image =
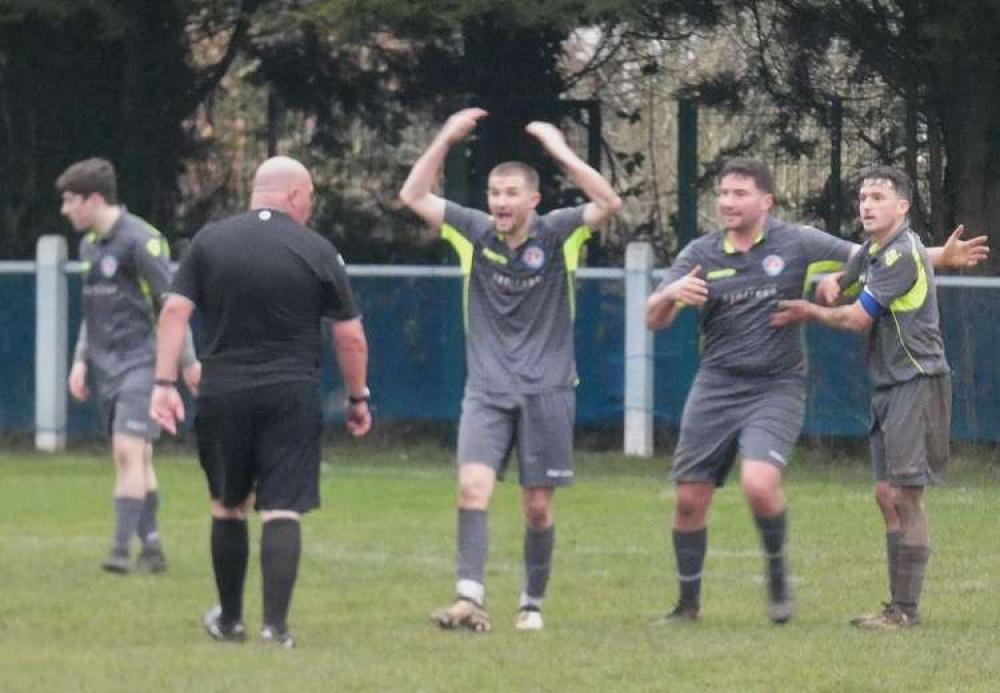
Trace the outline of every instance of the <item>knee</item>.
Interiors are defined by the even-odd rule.
[[[914,516],[921,514],[923,510],[922,496],[918,493],[902,488],[893,488],[891,494],[892,504],[898,514],[903,518]]]
[[[675,516],[680,523],[685,525],[703,523],[707,510],[707,499],[700,494],[695,493],[685,492],[679,489],[677,494],[675,510]]]
[[[743,483],[743,487],[746,498],[752,507],[768,505],[772,505],[779,496],[779,492],[777,488],[761,479],[746,479]]]
[[[460,508],[469,509],[486,509],[489,502],[489,491],[487,485],[474,480],[460,482],[458,490],[458,500]]]
[[[877,483],[874,490],[874,498],[876,503],[883,513],[895,513],[895,503],[891,487],[885,483]]]
[[[550,505],[545,503],[530,503],[525,508],[525,521],[528,528],[532,530],[544,530],[552,524],[552,514]]]
[[[748,502],[755,512],[770,515],[781,510],[784,505],[784,497],[781,488],[781,476],[780,471],[772,467],[756,463],[752,468],[745,467],[741,480],[741,484]]]
[[[114,448],[112,455],[113,461],[116,468],[119,472],[124,472],[134,470],[143,469],[145,465],[145,461],[141,457],[137,457],[132,450],[125,448]]]
[[[218,500],[213,500],[211,506],[211,514],[213,518],[221,520],[246,520],[249,512],[249,504],[246,502],[235,507],[228,507]]]

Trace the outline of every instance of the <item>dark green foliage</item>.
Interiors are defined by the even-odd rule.
[[[177,177],[184,159],[197,155],[192,138],[182,125],[223,76],[246,30],[246,19],[258,2],[206,3],[177,0],[142,4],[107,0],[76,7],[62,3],[21,3],[0,16],[0,245],[0,257],[31,256],[37,235],[63,228],[52,183],[67,164],[92,155],[110,158],[119,170],[119,193],[131,210],[151,220],[170,237],[178,231],[170,227],[178,200]],[[196,68],[191,57],[191,38],[200,32],[230,43],[217,62]]]

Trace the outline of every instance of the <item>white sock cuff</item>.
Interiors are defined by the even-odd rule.
[[[473,580],[465,579],[459,579],[456,584],[456,594],[461,598],[470,600],[481,606],[485,603],[485,586],[481,583]]]
[[[519,609],[522,609],[526,607],[532,607],[536,609],[541,610],[544,599],[540,597],[538,598],[529,596],[526,592],[522,592],[519,601]]]

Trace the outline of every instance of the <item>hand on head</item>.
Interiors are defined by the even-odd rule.
[[[541,121],[533,121],[525,127],[525,131],[537,139],[544,145],[548,145],[561,143],[565,143],[565,138],[562,132],[554,125],[550,123]]]
[[[476,126],[479,120],[487,116],[488,112],[481,108],[475,107],[461,110],[449,117],[442,129],[441,134],[450,144],[454,144],[464,139]]]

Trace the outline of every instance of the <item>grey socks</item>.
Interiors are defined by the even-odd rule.
[[[140,499],[121,496],[115,496],[114,500],[115,518],[115,530],[113,540],[113,552],[125,555],[129,554],[129,543],[131,538],[137,531],[144,504],[144,499]]]
[[[552,558],[554,547],[555,533],[554,526],[545,529],[537,530],[526,528],[524,540],[525,584],[521,600],[521,607],[529,606],[540,608],[551,573]]]
[[[787,511],[783,511],[778,515],[771,517],[753,516],[760,533],[762,545],[766,556],[769,593],[773,600],[784,600],[787,595],[787,586],[784,550],[787,534]]]
[[[484,579],[485,564],[488,552],[488,511],[459,509],[458,514],[457,543],[457,589],[458,595],[482,605],[485,596]]]
[[[704,561],[707,550],[707,527],[702,529],[688,532],[673,529],[673,543],[676,561],[679,586],[679,605],[687,607],[698,607],[700,603],[700,594]]]

